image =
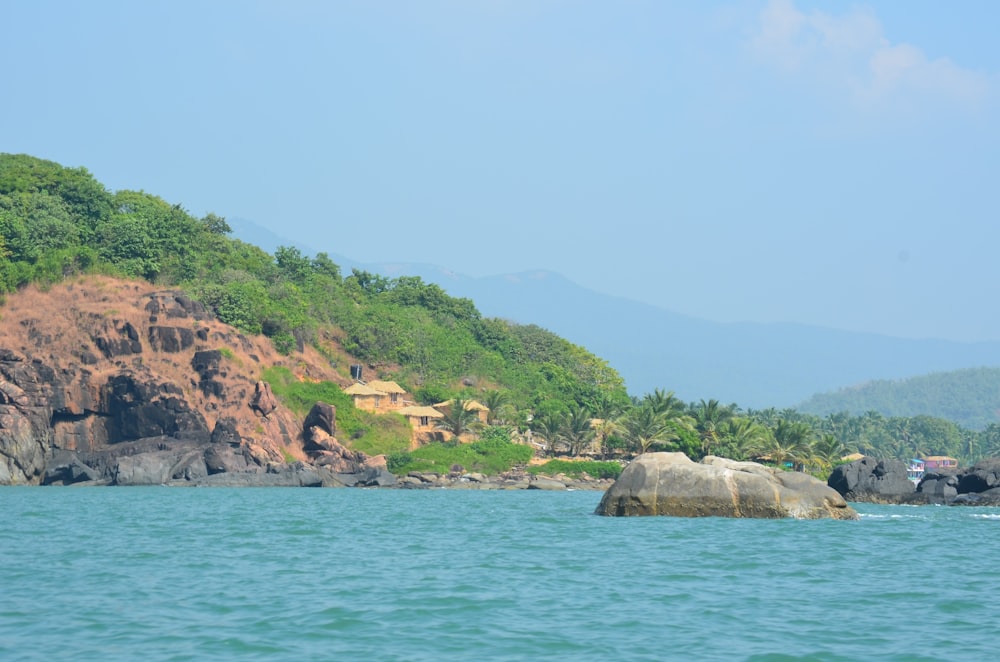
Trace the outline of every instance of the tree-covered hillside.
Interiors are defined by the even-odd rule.
[[[425,403],[462,395],[481,395],[484,390],[502,390],[519,410],[563,412],[593,402],[628,402],[623,380],[605,361],[545,330],[482,317],[471,300],[449,297],[441,288],[414,278],[389,279],[363,272],[344,273],[324,252],[310,258],[294,248],[279,248],[274,255],[228,236],[231,229],[223,218],[212,214],[196,219],[181,206],[141,191],[109,191],[84,168],[70,168],[26,155],[0,154],[0,293],[12,291],[30,282],[55,282],[76,273],[96,271],[185,289],[212,308],[219,318],[245,332],[268,336],[281,352],[292,355],[309,343],[327,355],[346,376],[349,361],[356,360],[375,367],[375,372],[396,379]]]
[[[1000,368],[985,367],[936,373],[900,380],[878,380],[829,393],[817,394],[797,407],[801,411],[822,416],[839,412],[847,412],[857,415],[872,410],[889,417],[934,416],[952,421],[966,428],[981,430],[992,424],[1000,422]]]
[[[356,269],[347,274],[323,252],[311,257],[292,247],[278,247],[273,254],[231,237],[227,221],[213,213],[197,219],[180,206],[143,191],[109,191],[84,168],[68,168],[30,156],[0,154],[0,296],[30,283],[51,284],[81,273],[98,272],[185,290],[209,307],[223,321],[247,333],[268,336],[276,349],[292,359],[308,345],[319,351],[347,382],[351,363],[363,363],[366,377],[395,379],[423,405],[454,398],[480,398],[489,409],[488,433],[494,440],[512,433],[550,454],[598,454],[607,460],[653,450],[681,451],[694,458],[712,454],[825,473],[851,451],[903,459],[924,454],[951,454],[965,462],[1000,453],[1000,424],[987,425],[998,406],[997,371],[962,371],[969,379],[922,386],[925,392],[946,393],[950,400],[908,397],[908,410],[884,408],[869,400],[803,407],[817,414],[771,409],[752,410],[710,399],[685,404],[670,390],[630,398],[618,373],[603,360],[541,327],[482,316],[471,300],[449,296],[442,288],[415,277],[388,278]],[[334,383],[311,384],[288,372],[269,371],[280,397],[315,401],[317,392],[349,409]],[[391,445],[381,447],[369,420],[359,417],[348,441],[375,452],[391,452],[397,442],[409,443],[409,435],[390,429]],[[978,433],[932,415],[956,418],[959,411],[979,412]],[[399,455],[392,460],[396,467],[417,466],[417,458]],[[686,339],[670,337],[660,342],[683,346]]]

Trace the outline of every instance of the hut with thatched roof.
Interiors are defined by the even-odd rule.
[[[404,397],[407,391],[394,381],[372,380],[367,383],[368,387],[387,394],[388,398],[385,404],[386,408],[394,410],[404,406],[405,404]]]
[[[344,389],[344,393],[350,395],[356,408],[362,410],[375,413],[379,411],[381,406],[384,409],[383,401],[387,402],[389,397],[388,393],[359,382],[357,382]]]
[[[444,417],[442,413],[433,407],[427,406],[420,406],[410,405],[398,409],[397,412],[407,418],[414,430],[414,431],[421,432],[433,431],[435,429],[436,421]]]

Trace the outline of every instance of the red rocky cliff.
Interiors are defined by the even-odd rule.
[[[278,402],[260,376],[262,368],[288,360],[274,352],[266,338],[249,337],[214,319],[201,305],[177,291],[158,290],[149,284],[90,277],[57,285],[45,291],[32,287],[9,297],[0,313],[0,484],[76,483],[139,484],[181,483],[196,484],[316,485],[391,480],[363,455],[344,450],[328,433],[318,449],[310,430],[304,433],[304,423]],[[315,379],[340,380],[310,348],[295,359],[295,367]],[[330,469],[331,454],[340,460]]]

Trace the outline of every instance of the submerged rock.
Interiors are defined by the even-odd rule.
[[[630,463],[618,479],[605,493],[596,511],[599,515],[622,516],[645,515],[662,515],[688,517],[711,516],[750,518],[858,519],[858,515],[837,492],[816,478],[800,472],[785,472],[751,462],[739,462],[711,456],[696,464],[682,453],[646,453]]]

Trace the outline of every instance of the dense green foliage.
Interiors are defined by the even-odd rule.
[[[900,380],[876,380],[857,386],[814,396],[797,408],[801,411],[822,416],[843,411],[859,414],[869,411],[876,411],[887,417],[905,417],[927,415],[947,419],[967,428],[981,430],[994,423],[1000,423],[1000,368],[987,368],[983,367],[936,373]]]
[[[410,452],[397,453],[389,456],[387,460],[389,470],[398,475],[403,475],[412,471],[446,474],[456,471],[465,472],[478,472],[493,475],[508,471],[516,466],[527,464],[534,454],[530,447],[512,442],[510,432],[507,428],[496,426],[485,428],[479,440],[470,444],[464,444],[452,442],[433,442]]]

